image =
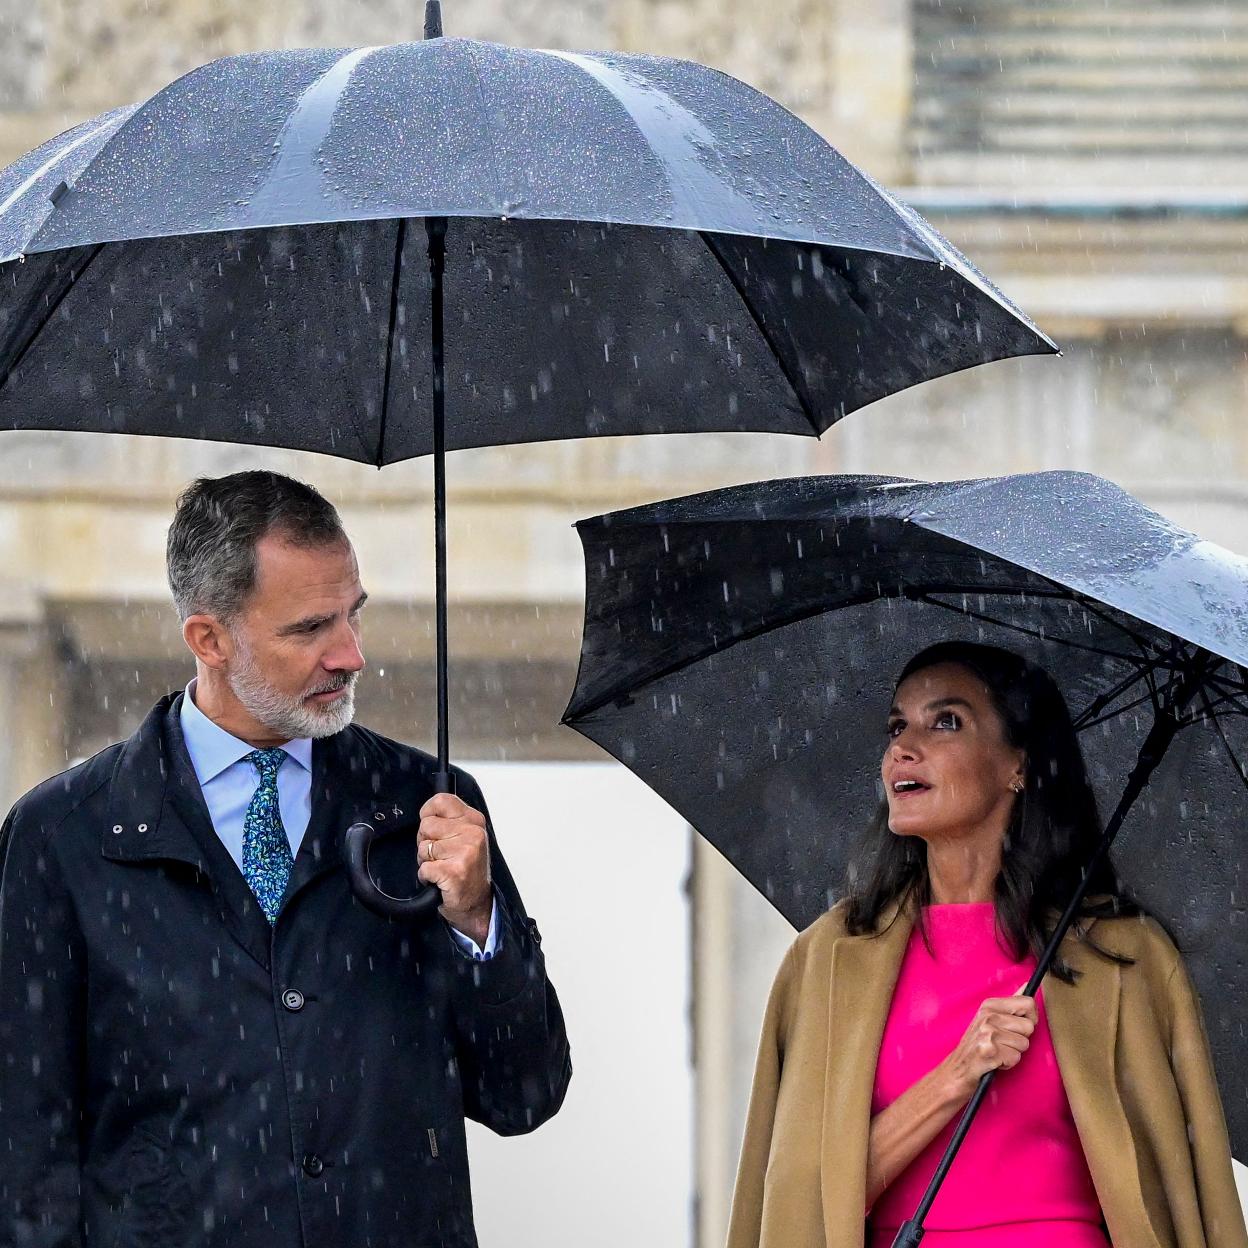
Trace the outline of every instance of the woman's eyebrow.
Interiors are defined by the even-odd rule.
[[[959,706],[970,710],[974,709],[971,703],[967,700],[957,696],[937,699],[927,703],[924,709],[930,711],[938,709],[942,709],[953,706]]]

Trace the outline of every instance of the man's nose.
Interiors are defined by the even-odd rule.
[[[363,669],[366,663],[362,650],[359,634],[352,628],[346,628],[342,636],[336,639],[336,643],[332,650],[323,657],[322,664],[328,671],[338,671],[357,672]]]

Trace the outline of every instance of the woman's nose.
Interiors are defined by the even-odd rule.
[[[891,745],[891,753],[895,761],[906,761],[915,759],[918,755],[912,739],[908,734],[904,732],[893,738]]]

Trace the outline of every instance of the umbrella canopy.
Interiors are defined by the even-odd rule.
[[[314,451],[379,465],[434,452],[439,787],[449,787],[444,451],[459,448],[599,435],[708,430],[819,434],[848,411],[919,381],[997,358],[1056,349],[949,245],[777,104],[733,79],[688,62],[636,56],[533,51],[442,37],[440,6],[428,0],[425,42],[383,47],[262,53],[221,59],[188,74],[140,106],[113,111],[48,143],[0,174],[0,427],[106,431],[198,438]],[[347,833],[348,862],[362,899],[394,916],[416,913],[368,884],[366,824]]]
[[[726,75],[689,62],[640,55],[536,51],[452,37],[385,47],[276,51],[229,57],[196,69],[141,104],[111,111],[48,142],[0,173],[0,426],[158,434],[311,450],[380,465],[433,451],[430,409],[431,286],[425,229],[408,229],[411,218],[446,218],[446,449],[597,435],[707,430],[820,433],[847,412],[919,381],[995,359],[1056,349],[949,244],[774,101]]]
[[[761,483],[618,512],[579,523],[587,569],[587,607],[580,673],[564,721],[620,759],[672,804],[798,927],[811,923],[839,895],[849,856],[881,799],[879,768],[895,678],[907,659],[932,642],[953,637],[1005,646],[1044,666],[1063,687],[1104,812],[1115,804],[1161,709],[1180,729],[1116,842],[1126,885],[1175,932],[1208,1010],[1208,1026],[1236,1156],[1248,1159],[1248,1072],[1242,1060],[1248,1011],[1248,840],[1248,560],[1181,530],[1109,482],[1080,473],[1050,472],[987,480],[933,484],[885,478],[821,477]]]

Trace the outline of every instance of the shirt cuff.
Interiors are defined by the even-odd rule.
[[[501,943],[501,934],[498,920],[499,916],[498,903],[496,898],[492,905],[490,921],[484,949],[480,947],[469,937],[448,925],[450,933],[460,951],[466,956],[477,962],[488,962],[498,953]]]

